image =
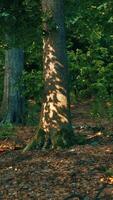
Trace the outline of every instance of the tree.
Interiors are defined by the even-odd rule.
[[[63,0],[42,0],[43,22],[43,29],[44,33],[43,40],[43,56],[44,70],[43,70],[45,86],[44,87],[44,95],[41,113],[39,127],[36,135],[30,143],[25,147],[24,151],[37,147],[38,148],[47,148],[51,147],[53,148],[62,147],[66,147],[74,144],[74,137],[71,124],[70,114],[69,101],[68,78],[68,71],[66,54],[65,37],[64,19],[63,6]]]
[[[24,67],[24,56],[23,49],[25,49],[35,41],[35,38],[37,34],[36,29],[38,27],[33,25],[37,23],[35,23],[37,19],[38,15],[35,15],[36,5],[38,4],[35,4],[35,0],[32,1],[32,5],[30,1],[20,1],[16,0],[12,1],[1,0],[0,5],[0,26],[2,30],[0,40],[1,46],[6,48],[5,49],[5,68],[4,83],[4,87],[3,98],[0,113],[0,122],[5,123],[23,123],[24,105],[22,94],[22,87],[20,83],[21,78]],[[3,49],[4,52],[4,48]]]
[[[17,38],[18,33],[17,30],[18,28],[16,18],[16,10],[18,10],[18,1],[11,1],[7,2],[1,2],[1,6],[0,15],[1,19],[0,24],[2,26],[4,21],[4,24],[2,32],[2,46],[8,47],[5,50],[5,64],[4,85],[3,98],[0,113],[0,123],[22,123],[23,119],[23,100],[21,87],[20,82],[24,66],[24,55],[23,50],[19,47],[19,43],[17,43],[18,39]]]
[[[24,65],[24,57],[23,50],[19,48],[13,48],[5,50],[5,68],[4,83],[4,87],[3,98],[1,108],[0,117],[0,121],[3,123],[22,123],[23,121],[23,100],[21,87],[20,82]]]

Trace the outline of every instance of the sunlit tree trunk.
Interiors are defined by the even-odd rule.
[[[65,40],[64,16],[63,11],[63,0],[42,0],[43,20],[44,37],[43,38],[43,50],[44,72],[44,83],[45,81],[44,94],[43,103],[41,113],[39,128],[37,134],[30,144],[24,149],[27,150],[33,147],[38,146],[39,148],[56,147],[64,147],[72,145],[74,141],[73,139],[73,135],[70,117],[69,103],[68,80],[68,73],[66,53]]]
[[[23,50],[18,48],[12,48],[5,51],[5,67],[4,84],[3,99],[0,112],[0,119],[1,123],[22,123],[23,119],[23,100],[21,86],[20,81],[22,74],[24,63],[24,57]]]

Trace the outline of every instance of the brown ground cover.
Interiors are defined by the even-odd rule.
[[[111,123],[104,118],[100,119],[94,119],[90,117],[89,110],[89,102],[84,102],[71,107],[72,111],[73,127],[80,138],[81,144],[65,150],[33,151],[25,153],[22,153],[22,149],[30,139],[35,133],[36,128],[32,127],[16,127],[16,135],[11,139],[0,140],[0,200],[69,200],[113,200],[113,127]]]

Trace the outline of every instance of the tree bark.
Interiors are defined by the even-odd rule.
[[[3,99],[1,107],[0,118],[1,123],[17,123],[15,124],[22,123],[23,121],[23,113],[24,109],[23,106],[22,87],[20,83],[20,80],[21,78],[24,65],[24,57],[23,50],[18,48],[12,48],[5,51],[5,67],[4,84]]]
[[[42,0],[43,22],[44,35],[43,40],[43,47],[44,79],[45,84],[44,91],[44,95],[39,127],[37,134],[33,139],[30,144],[28,144],[24,151],[31,149],[33,147],[45,148],[50,147],[54,148],[61,147],[71,146],[74,142],[73,136],[74,137],[71,124],[69,104],[68,78],[68,70],[66,53],[65,34],[64,22],[63,5],[63,0]]]

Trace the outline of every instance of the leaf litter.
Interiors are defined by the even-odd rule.
[[[68,200],[113,200],[113,136],[104,133],[109,132],[113,132],[112,128],[109,123],[110,122],[102,121],[100,128],[97,125],[98,121],[92,119],[88,117],[86,106],[84,112],[84,105],[79,104],[78,108],[72,108],[73,126],[77,134],[82,136],[83,134],[87,141],[81,145],[77,145],[72,148],[63,150],[56,150],[38,151],[36,150],[25,153],[22,153],[22,148],[29,142],[31,138],[35,133],[35,127],[17,127],[16,130],[17,134],[16,134],[15,138],[2,140],[0,142],[0,200]]]

